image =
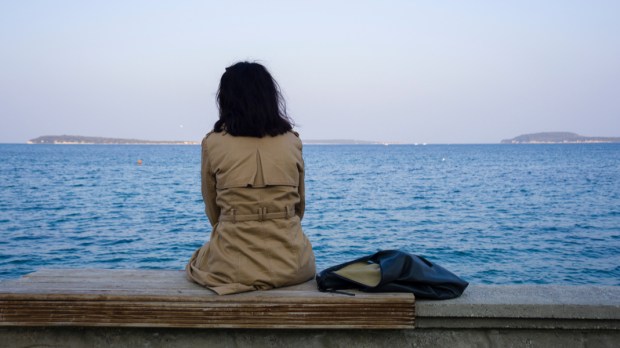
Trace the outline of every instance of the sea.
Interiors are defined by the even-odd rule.
[[[381,250],[396,249],[423,256],[475,284],[576,284],[620,285],[620,144],[566,144],[486,145],[306,145],[303,150],[306,169],[306,211],[302,225],[313,246],[319,270]],[[200,147],[194,145],[47,145],[0,144],[0,280],[14,278],[44,268],[155,269],[183,269],[193,251],[207,241],[211,232],[200,193]]]

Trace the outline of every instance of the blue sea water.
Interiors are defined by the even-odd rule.
[[[565,144],[561,145],[396,145],[308,145],[303,149],[306,166],[307,210],[302,225],[313,245],[320,269],[383,249],[399,249],[424,256],[474,283],[508,284],[533,283],[620,285],[620,144]],[[0,278],[14,278],[41,268],[113,268],[182,269],[193,251],[208,240],[210,229],[204,210],[200,192],[200,146],[132,145],[17,145],[1,144],[0,152]]]

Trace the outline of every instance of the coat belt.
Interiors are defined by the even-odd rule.
[[[286,206],[285,211],[281,212],[268,212],[266,207],[257,209],[257,214],[236,214],[235,209],[231,209],[229,214],[223,215],[225,214],[220,215],[219,221],[239,222],[244,221],[260,221],[285,218],[290,218],[295,216],[295,212],[294,208]]]

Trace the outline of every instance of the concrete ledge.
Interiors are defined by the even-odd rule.
[[[417,300],[416,305],[416,328],[478,328],[587,329],[601,329],[620,330],[620,287],[600,286],[564,286],[540,285],[499,286],[471,285],[460,298],[447,301],[433,301]]]
[[[338,328],[274,329],[228,329],[218,328],[196,329],[133,327],[37,327],[15,326],[0,327],[0,347],[17,347],[21,348],[37,346],[54,347],[193,347],[201,346],[222,347],[368,347],[617,347],[620,340],[620,287],[531,285],[507,286],[471,285],[459,299],[443,301],[417,300],[415,306],[415,329],[359,329],[355,330]],[[347,296],[342,295],[343,302],[351,299]],[[340,297],[332,296],[336,302]],[[277,291],[268,294],[275,296]]]

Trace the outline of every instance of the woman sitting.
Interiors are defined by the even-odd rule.
[[[287,117],[283,100],[277,84],[262,64],[241,62],[227,68],[221,78],[217,98],[219,109],[219,120],[215,123],[213,131],[207,134],[202,143],[201,185],[206,214],[213,228],[209,241],[194,253],[186,267],[186,271],[189,278],[221,295],[256,290],[263,290],[301,283],[313,278],[315,274],[315,260],[311,245],[301,228],[305,205],[304,186],[304,164],[302,156],[302,144],[297,133],[292,131],[292,121]]]

